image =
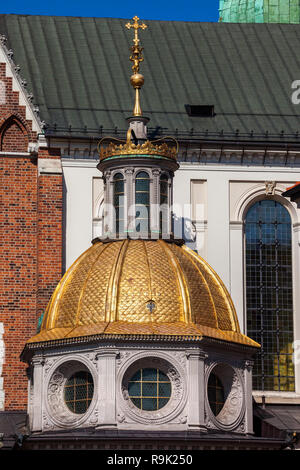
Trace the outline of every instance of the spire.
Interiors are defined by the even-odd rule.
[[[139,29],[145,30],[148,26],[144,23],[138,24],[139,19],[136,15],[133,19],[133,23],[128,22],[125,26],[130,30],[132,27],[134,30],[134,37],[133,42],[134,44],[131,48],[131,55],[129,60],[133,62],[132,71],[133,69],[133,74],[130,79],[131,84],[135,90],[135,103],[133,111],[133,116],[137,117],[142,116],[142,112],[140,104],[140,97],[139,92],[144,83],[144,79],[143,75],[139,73],[140,62],[144,61],[142,53],[143,49],[140,45],[140,40],[138,34]]]
[[[249,0],[220,0],[219,9],[220,15],[219,20],[220,22],[243,23],[281,23],[300,24],[300,0]]]
[[[130,79],[131,84],[135,90],[135,101],[133,116],[126,118],[129,124],[126,141],[122,141],[113,137],[105,137],[100,140],[98,146],[100,161],[97,167],[103,174],[105,193],[105,201],[103,215],[103,240],[109,240],[129,238],[154,239],[173,239],[171,208],[172,204],[172,184],[174,173],[179,167],[176,157],[178,150],[178,142],[172,137],[164,137],[150,142],[147,137],[147,124],[150,119],[142,115],[139,92],[144,83],[144,78],[140,71],[140,63],[144,60],[138,35],[139,29],[146,29],[147,25],[139,22],[139,18],[135,16],[132,23],[128,22],[125,27],[134,30],[134,36],[130,59],[133,73]],[[171,146],[166,142],[172,140]]]

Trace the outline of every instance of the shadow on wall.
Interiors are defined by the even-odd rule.
[[[173,232],[176,239],[183,239],[188,247],[197,252],[196,235],[196,229],[191,219],[187,217],[178,217],[174,213],[172,218],[173,224]]]

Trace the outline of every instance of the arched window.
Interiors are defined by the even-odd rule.
[[[294,369],[292,360],[293,324],[292,258],[291,227],[291,219],[287,210],[279,202],[272,200],[262,200],[253,204],[248,210],[245,220],[246,277],[247,335],[261,344],[261,351],[257,354],[253,374],[253,388],[257,390],[295,391],[294,376]]]
[[[149,232],[150,228],[150,179],[148,173],[142,171],[137,173],[135,181],[135,198],[136,220],[136,232]]]
[[[120,173],[116,173],[113,178],[114,186],[114,205],[115,213],[116,231],[116,235],[120,234],[120,233],[124,232],[124,176]]]
[[[167,175],[163,174],[160,178],[160,233],[167,233],[168,231],[168,179]]]

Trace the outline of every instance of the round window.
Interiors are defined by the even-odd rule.
[[[147,411],[155,411],[164,407],[168,402],[171,396],[171,383],[167,375],[159,369],[153,368],[141,368],[128,380],[128,393],[131,400],[137,408]]]
[[[223,407],[225,402],[224,391],[224,389],[223,385],[221,381],[217,375],[213,373],[211,373],[209,377],[208,384],[208,399],[210,406],[211,409],[215,416],[219,414]]]
[[[79,371],[70,376],[70,377],[66,382],[64,388],[64,399],[67,406],[73,413],[80,414],[84,414],[87,410],[90,404],[93,397],[94,387],[93,381],[92,377],[90,373],[86,371]]]
[[[211,417],[216,425],[224,429],[234,429],[238,424],[242,418],[245,403],[244,400],[244,393],[243,384],[238,370],[234,369],[231,365],[224,363],[217,363],[212,369],[208,377],[207,388],[207,400]]]

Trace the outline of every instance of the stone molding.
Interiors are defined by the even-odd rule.
[[[209,404],[208,395],[206,392],[205,406],[206,424],[209,429],[216,428],[225,431],[236,431],[239,426],[244,429],[245,407],[245,393],[244,378],[243,374],[239,368],[232,365],[227,361],[210,361],[206,368],[205,377],[205,390],[208,390],[208,382],[210,374],[215,370],[219,368],[222,372],[216,375],[222,375],[221,379],[226,393],[228,393],[224,406],[217,416],[214,415]]]
[[[146,425],[154,425],[170,423],[184,424],[186,417],[180,416],[186,404],[187,397],[186,380],[186,373],[181,364],[173,357],[167,353],[162,351],[157,351],[154,353],[151,351],[144,351],[137,353],[133,353],[124,357],[117,374],[117,401],[119,405],[118,420],[120,423],[133,422]],[[151,413],[137,408],[130,400],[127,389],[127,384],[130,377],[137,370],[141,367],[153,367],[154,365],[160,368],[169,377],[172,387],[172,393],[169,402],[161,409]]]
[[[57,428],[65,428],[80,427],[97,423],[97,408],[96,408],[98,396],[98,375],[96,369],[91,361],[83,355],[68,355],[52,362],[51,366],[46,370],[45,385],[45,409],[43,415],[43,430]],[[87,411],[82,415],[77,415],[71,412],[64,403],[63,395],[64,391],[64,386],[69,377],[76,372],[82,370],[86,370],[91,373],[94,384],[94,391],[91,403]]]

